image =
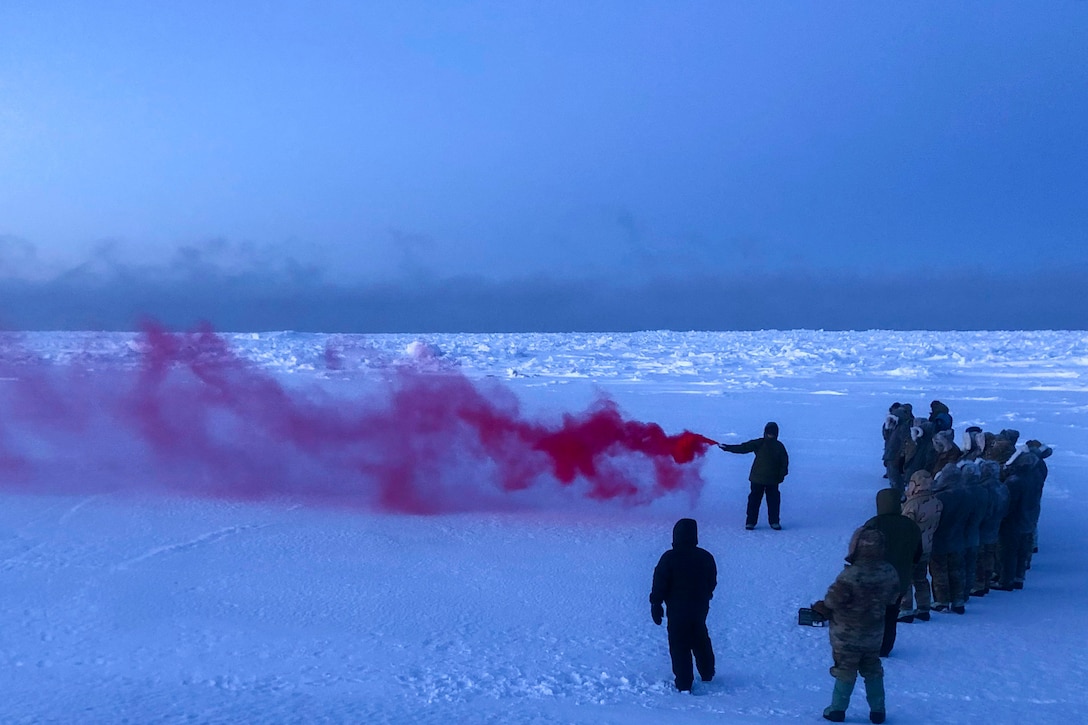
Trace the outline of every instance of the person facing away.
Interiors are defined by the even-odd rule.
[[[694,680],[692,658],[703,682],[711,681],[715,673],[715,659],[706,623],[710,604],[717,581],[716,563],[713,555],[698,546],[697,522],[690,518],[682,518],[673,527],[672,548],[664,552],[654,570],[650,599],[652,619],[658,626],[667,615],[667,631],[670,656],[677,690],[690,693]]]
[[[765,425],[763,437],[738,444],[719,444],[720,449],[727,452],[740,454],[755,453],[749,476],[750,492],[748,499],[745,528],[751,530],[755,528],[763,499],[766,495],[768,523],[773,530],[780,530],[780,510],[781,498],[779,487],[788,474],[789,457],[785,446],[778,440],[779,430],[778,424],[772,421]]]
[[[880,657],[887,657],[893,648],[896,637],[896,628],[901,602],[911,589],[914,569],[923,556],[922,535],[920,528],[912,519],[902,514],[899,493],[895,488],[885,488],[876,493],[877,515],[865,522],[864,527],[877,529],[884,535],[885,543],[884,559],[895,568],[899,579],[899,598],[886,608],[884,626],[884,634],[880,649]]]
[[[887,607],[900,599],[900,579],[894,567],[884,560],[885,550],[884,535],[877,529],[863,527],[854,532],[846,559],[849,563],[830,586],[824,598],[814,603],[811,608],[829,618],[829,632],[833,661],[830,672],[835,681],[831,705],[824,710],[823,718],[835,722],[843,722],[858,675],[863,676],[871,723],[884,723],[886,715],[884,681],[884,672],[879,653],[883,637]]]

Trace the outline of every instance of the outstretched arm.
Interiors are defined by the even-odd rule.
[[[728,444],[722,443],[718,445],[720,449],[727,452],[741,454],[755,452],[762,443],[762,439],[754,439],[738,444]]]

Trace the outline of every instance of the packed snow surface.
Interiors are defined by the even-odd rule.
[[[888,723],[1076,722],[1088,701],[1086,589],[1088,334],[1080,332],[785,332],[722,333],[377,335],[246,334],[222,335],[244,374],[224,379],[276,403],[169,425],[172,408],[156,408],[159,439],[128,419],[131,388],[146,384],[148,341],[137,334],[57,333],[8,334],[0,338],[0,465],[0,723],[341,723],[729,723],[816,722],[831,693],[827,630],[796,626],[796,609],[821,597],[840,569],[850,533],[875,512],[874,495],[883,486],[880,426],[890,402],[910,402],[923,413],[934,398],[951,407],[958,436],[967,425],[1015,429],[1052,446],[1036,555],[1024,590],[970,599],[966,615],[936,614],[929,623],[904,624],[886,668]],[[402,451],[408,477],[436,504],[428,515],[405,514],[383,498],[360,497],[349,459],[312,442],[274,446],[278,429],[250,431],[281,409],[343,413],[373,405],[395,416],[388,387],[404,372],[427,379],[457,379],[497,397],[500,411],[546,428],[609,399],[626,418],[735,443],[759,435],[768,419],[779,423],[792,471],[783,487],[783,531],[743,529],[749,458],[710,449],[683,469],[691,473],[675,491],[651,484],[655,469],[634,458],[608,464],[640,486],[638,496],[592,497],[590,485],[537,476],[520,488],[503,489],[493,466],[397,438],[365,438]],[[672,524],[685,515],[698,519],[700,543],[718,558],[719,584],[708,619],[719,675],[687,696],[673,690],[664,628],[651,623],[647,598],[653,566],[670,543]],[[160,433],[184,434],[184,424],[208,424],[207,436],[179,452]],[[847,721],[869,721],[859,684]],[[211,383],[201,378],[171,390],[199,398]],[[253,472],[288,483],[272,490],[252,484]],[[427,431],[426,408],[410,429],[412,439]],[[248,488],[224,488],[220,476],[236,475]],[[204,465],[204,450],[229,459]],[[421,471],[442,482],[430,490]]]

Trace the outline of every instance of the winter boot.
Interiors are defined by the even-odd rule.
[[[923,621],[927,622],[931,620],[931,616],[929,611],[920,611],[916,613],[915,618],[920,621]]]
[[[832,700],[831,705],[824,710],[823,717],[827,720],[834,722],[844,722],[846,710],[847,710],[855,683],[835,678],[835,683],[832,695]]]
[[[870,719],[872,723],[883,723],[885,720],[885,692],[883,675],[866,678],[865,681],[866,699],[870,709]]]

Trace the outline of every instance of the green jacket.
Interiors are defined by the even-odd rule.
[[[878,514],[865,522],[863,528],[875,528],[883,533],[885,543],[884,560],[893,566],[898,574],[901,594],[905,594],[911,585],[913,567],[922,556],[922,535],[919,526],[911,519],[901,514],[900,493],[894,489],[888,488],[877,491],[876,500]]]
[[[739,444],[719,444],[720,449],[728,452],[741,454],[755,452],[755,457],[750,471],[749,480],[752,484],[766,485],[780,484],[788,474],[788,454],[783,444],[776,438],[769,436],[766,436]]]

